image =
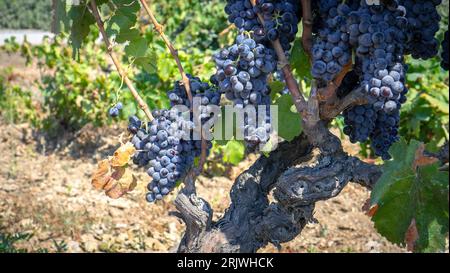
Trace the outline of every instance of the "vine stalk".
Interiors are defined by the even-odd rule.
[[[121,64],[116,55],[114,54],[112,45],[107,35],[104,27],[104,23],[101,18],[95,0],[91,0],[90,2],[92,13],[95,19],[100,32],[106,45],[107,51],[115,66],[119,74],[129,89],[131,93],[137,102],[139,106],[143,111],[147,117],[150,121],[154,119],[148,106],[144,100],[141,97],[138,92],[135,88],[123,69]]]
[[[312,44],[312,27],[313,23],[311,9],[311,0],[301,0],[302,10],[302,24],[303,28],[302,37],[302,44],[305,51],[308,55],[310,58],[310,60],[312,60],[311,56]]]
[[[292,96],[294,101],[295,107],[300,115],[306,107],[306,103],[305,99],[303,95],[303,91],[293,76],[291,68],[288,60],[287,59],[279,40],[272,41],[273,47],[277,55],[278,60],[286,82],[286,85]],[[257,13],[258,18],[262,26],[264,26],[264,19],[260,13]],[[251,4],[256,7],[256,0],[250,0]]]
[[[165,34],[163,30],[163,26],[159,23],[148,5],[145,0],[139,0],[142,5],[144,9],[149,16],[152,23],[155,29],[159,34],[162,39],[169,50],[175,61],[177,65],[180,74],[182,78],[182,81],[184,86],[191,105],[193,105],[193,99],[192,94],[190,88],[190,82],[185,72],[178,55],[178,52]]]

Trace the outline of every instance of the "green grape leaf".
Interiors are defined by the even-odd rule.
[[[116,35],[117,37],[121,32],[122,31],[127,31],[135,25],[136,21],[129,17],[123,15],[117,11],[106,23],[106,32],[109,37]]]
[[[133,56],[137,58],[145,56],[148,48],[148,44],[146,40],[143,38],[138,38],[138,39],[131,41],[130,42],[125,48],[125,53],[129,56]]]
[[[278,94],[280,94],[280,92],[284,90],[285,86],[285,84],[283,82],[279,81],[273,81],[269,83],[269,84],[271,91],[271,96],[272,100],[275,100]]]
[[[293,102],[292,98],[288,93],[287,95],[283,95],[278,98],[275,103],[278,107],[278,118],[280,122],[278,124],[278,135],[288,141],[292,140],[302,132],[300,116],[296,111]]]
[[[223,146],[223,161],[227,163],[232,163],[230,164],[236,165],[241,162],[244,158],[245,154],[245,148],[243,143],[239,141],[233,140],[230,141],[229,140],[225,146]]]
[[[311,66],[309,60],[309,58],[304,49],[301,42],[301,38],[297,38],[294,42],[294,44],[291,52],[290,63],[296,77],[302,79],[306,77],[311,79],[310,69],[311,71]]]
[[[134,62],[137,66],[139,66],[144,69],[147,73],[156,73],[157,69],[155,58],[157,57],[153,54],[150,54],[145,56],[136,58]]]
[[[93,16],[90,12],[87,6],[80,5],[78,6],[72,6],[69,12],[69,17],[72,23],[71,25],[70,36],[69,40],[71,45],[73,49],[73,56],[75,59],[79,59],[79,51],[85,38],[89,35],[90,30],[90,26],[94,24],[95,20]]]
[[[55,1],[55,19],[54,17],[55,23],[55,29],[52,30],[57,34],[68,29],[70,24],[70,21],[67,12],[66,0],[59,0]]]
[[[401,245],[407,245],[409,249],[419,252],[430,252],[443,251],[445,247],[445,239],[448,232],[449,217],[448,212],[449,205],[448,198],[448,172],[442,172],[438,170],[438,165],[423,155],[423,144],[414,140],[408,145],[403,139],[392,146],[390,152],[394,159],[386,162],[383,168],[383,174],[375,186],[371,194],[371,206],[376,209],[372,219],[378,232],[394,243]]]

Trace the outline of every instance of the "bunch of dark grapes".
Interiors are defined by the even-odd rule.
[[[217,71],[212,81],[219,86],[220,91],[225,94],[226,98],[232,101],[236,107],[243,109],[248,105],[256,107],[262,105],[269,106],[271,101],[269,96],[271,91],[267,83],[269,74],[274,72],[277,67],[275,56],[275,52],[262,44],[258,44],[254,39],[244,34],[239,34],[236,39],[236,42],[231,46],[222,50],[214,55]],[[265,129],[267,135],[270,131],[270,127],[269,118],[262,122],[258,122],[247,117],[242,126],[245,130],[244,137],[252,147],[265,142],[269,139],[262,136],[261,131]],[[251,127],[252,123],[260,125]],[[252,127],[256,127],[254,131]]]
[[[260,105],[264,97],[270,95],[270,89],[267,84],[267,79],[268,75],[276,70],[277,64],[275,58],[275,54],[273,50],[266,47],[262,44],[258,44],[251,38],[243,34],[238,34],[235,44],[222,50],[214,55],[217,71],[214,77],[214,82],[218,85],[221,92],[225,93],[226,98],[233,101],[237,105],[244,107],[249,104],[256,105]]]
[[[448,71],[449,69],[449,36],[448,29],[445,33],[444,39],[442,42],[441,62],[441,66],[443,69]]]
[[[407,20],[403,9],[395,5],[389,6],[369,6],[363,1],[359,9],[350,13],[348,19],[348,25],[350,37],[350,42],[356,49],[356,54],[359,60],[362,74],[361,83],[364,87],[369,102],[374,105],[376,110],[382,110],[389,112],[396,110],[404,100],[402,95],[405,91],[404,80],[403,56],[404,52],[403,44],[406,42],[406,32]]]
[[[367,105],[353,107],[343,112],[346,125],[344,131],[350,138],[351,142],[363,142],[370,138],[375,154],[385,159],[390,159],[388,151],[390,147],[398,138],[398,124],[400,107],[406,100],[407,89],[405,85],[405,78],[406,68],[403,57],[406,51],[405,45],[408,39],[408,21],[404,7],[398,5],[397,1],[388,1],[386,5],[374,6],[368,6],[365,1],[361,1],[359,8],[349,13],[347,20],[348,31],[350,36],[349,41],[356,51],[356,60],[355,69],[360,76],[360,84],[363,90],[363,95],[369,100]]]
[[[347,29],[346,18],[351,11],[350,7],[344,3],[340,3],[336,0],[321,0],[316,2],[317,8],[317,12],[316,26],[314,30],[316,34],[312,50],[312,56],[313,60],[311,73],[313,77],[318,80],[320,85],[324,85],[333,80],[336,76],[351,59],[351,49],[349,43],[349,35]]]
[[[441,18],[437,10],[437,6],[441,4],[442,0],[398,0],[401,9],[403,9],[406,14],[407,20],[407,41],[405,50],[405,54],[411,54],[413,58],[417,59],[421,58],[426,60],[438,54],[439,43],[435,36],[439,28],[439,22]]]
[[[260,14],[261,14],[264,19],[264,37],[270,41],[279,40],[284,50],[289,51],[291,47],[291,43],[293,42],[298,31],[298,25],[299,19],[296,14],[299,10],[299,1],[287,0],[278,1],[276,0],[260,0],[253,10]],[[254,36],[258,36],[258,31],[256,31]]]
[[[189,169],[194,163],[194,158],[201,155],[201,141],[194,141],[190,140],[190,133],[193,128],[193,123],[189,120],[185,120],[176,110],[155,110],[153,113],[154,118],[145,128],[139,119],[134,116],[130,117],[128,129],[133,134],[132,143],[138,151],[133,158],[133,162],[140,166],[150,166],[146,172],[152,178],[148,186],[148,192],[146,198],[148,202],[153,202],[162,198],[175,188],[177,180],[182,179]]]
[[[239,30],[251,32],[254,39],[260,43],[264,43],[271,41],[279,40],[284,50],[287,51],[291,48],[291,44],[294,40],[298,29],[300,6],[297,1],[291,0],[259,0],[254,8],[249,0],[228,0],[224,11],[228,14],[228,20],[236,26]],[[264,24],[260,24],[257,14],[260,14],[264,20]]]
[[[371,145],[376,155],[382,157],[383,160],[389,160],[391,157],[388,152],[391,145],[399,140],[398,132],[399,128],[400,114],[398,109],[390,113],[387,113],[383,111],[379,111],[374,130],[371,134]]]
[[[375,128],[377,117],[378,116],[377,111],[375,111],[372,105],[368,104],[366,105],[359,105],[346,110],[343,112],[345,122],[344,133],[349,136],[351,142],[353,143],[360,142],[366,142]]]
[[[121,102],[118,102],[117,104],[110,108],[108,113],[109,115],[110,116],[114,118],[119,116],[121,109],[122,111],[123,106]]]
[[[205,82],[203,82],[197,77],[188,74],[190,85],[190,90],[193,97],[194,103],[197,99],[199,108],[195,110],[192,114],[192,118],[194,113],[198,115],[194,118],[200,119],[203,124],[211,118],[212,118],[212,110],[210,109],[211,105],[219,106],[221,98],[221,93],[214,87]],[[168,92],[168,96],[172,107],[179,105],[183,105],[190,109],[191,107],[191,103],[188,98],[184,85],[179,81],[177,81],[174,86],[174,89]]]
[[[234,24],[238,29],[248,31],[256,31],[262,29],[259,23],[257,15],[250,1],[248,0],[228,0],[225,9],[226,14],[227,12],[229,22]]]

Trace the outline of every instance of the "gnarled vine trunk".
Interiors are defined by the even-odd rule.
[[[316,201],[328,199],[337,196],[349,181],[357,182],[367,187],[371,188],[380,176],[381,172],[378,166],[367,164],[354,157],[348,156],[342,149],[339,139],[330,133],[320,121],[314,126],[305,126],[305,133],[290,142],[281,143],[277,150],[273,151],[268,157],[262,156],[246,171],[237,178],[231,190],[231,204],[221,219],[216,222],[212,222],[212,216],[213,212],[207,202],[196,195],[194,190],[185,187],[179,194],[175,202],[179,215],[186,224],[186,231],[178,248],[178,252],[255,252],[269,243],[278,246],[282,243],[292,240],[299,235],[307,223],[313,220],[313,212]],[[273,194],[274,202],[269,201],[269,194]]]

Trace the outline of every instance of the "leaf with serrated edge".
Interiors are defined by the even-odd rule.
[[[417,156],[417,151],[421,149],[421,143],[414,140],[408,145],[403,139],[392,146],[390,152],[393,157],[392,161],[387,161],[383,167],[383,174],[375,186],[371,194],[371,206],[378,206],[376,212],[372,218],[378,231],[389,240],[400,245],[405,245],[405,240],[413,218],[416,223],[418,237],[414,245],[414,251],[423,252],[431,252],[442,251],[445,247],[445,237],[448,232],[448,172],[439,172],[437,163],[421,166],[416,164]]]

